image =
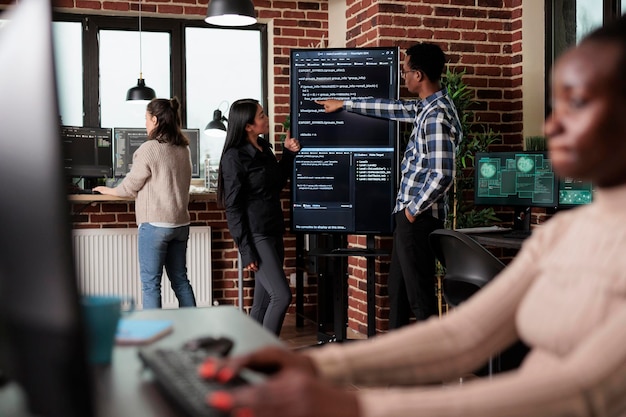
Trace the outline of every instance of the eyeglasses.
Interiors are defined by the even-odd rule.
[[[401,77],[404,78],[405,78],[407,73],[417,72],[418,70],[413,69],[409,70],[406,71],[402,69],[400,72]]]

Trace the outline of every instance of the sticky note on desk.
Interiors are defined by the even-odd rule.
[[[116,344],[121,345],[142,345],[151,343],[159,339],[172,332],[173,328],[173,322],[169,320],[132,319],[120,319],[116,334]]]

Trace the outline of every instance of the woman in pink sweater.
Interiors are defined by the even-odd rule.
[[[592,181],[597,188],[593,204],[558,214],[529,237],[516,259],[490,284],[445,318],[428,320],[365,341],[342,345],[331,344],[299,353],[273,347],[220,363],[210,362],[199,371],[207,377],[225,381],[243,366],[272,372],[272,376],[262,384],[214,394],[207,403],[235,416],[260,417],[294,417],[317,416],[366,417],[385,416],[463,417],[626,416],[626,78],[626,16],[596,32],[559,58],[555,69],[552,89],[553,111],[544,124],[553,166],[559,175]],[[519,339],[531,348],[520,368],[488,378],[476,378],[459,386],[458,379]],[[359,390],[342,388],[350,384],[373,387]]]

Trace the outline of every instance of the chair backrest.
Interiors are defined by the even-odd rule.
[[[444,298],[449,305],[456,306],[467,299],[484,286],[500,272],[505,268],[505,264],[480,244],[466,234],[457,231],[446,229],[437,229],[429,235],[430,245],[435,255],[445,269],[445,274],[442,284],[442,290]]]

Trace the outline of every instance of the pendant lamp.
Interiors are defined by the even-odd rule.
[[[254,6],[251,0],[210,0],[205,21],[210,24],[220,26],[246,26],[254,24],[257,20],[255,14]]]
[[[139,58],[140,68],[139,77],[137,81],[137,85],[133,87],[128,90],[126,100],[151,100],[157,96],[154,90],[146,85],[142,73],[142,37],[141,14],[141,0],[137,3],[139,4]]]

